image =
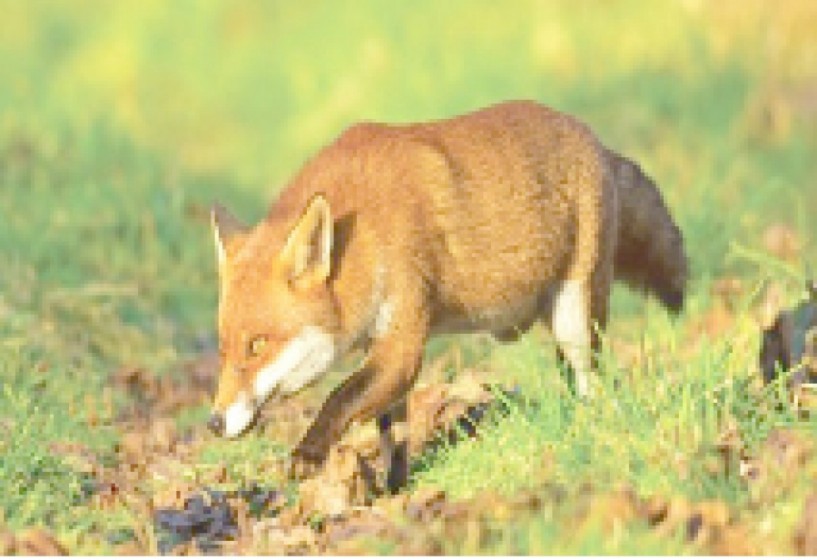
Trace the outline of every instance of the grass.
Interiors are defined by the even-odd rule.
[[[816,12],[807,1],[770,6],[764,3],[626,2],[583,3],[424,2],[384,9],[376,2],[311,7],[278,3],[176,2],[56,4],[3,2],[0,34],[0,178],[0,425],[6,433],[0,447],[0,513],[12,528],[40,524],[52,527],[74,551],[107,552],[89,526],[118,526],[124,513],[104,517],[86,510],[82,475],[49,449],[54,442],[77,441],[110,456],[118,434],[110,421],[124,398],[106,380],[122,365],[142,365],[173,376],[177,361],[214,341],[215,268],[205,208],[219,198],[248,221],[256,220],[299,165],[347,124],[362,120],[409,121],[443,117],[507,98],[533,98],[576,115],[590,124],[607,144],[637,159],[658,182],[685,235],[693,273],[687,310],[673,321],[657,306],[620,289],[615,292],[609,350],[603,360],[605,398],[595,407],[576,403],[560,390],[549,339],[538,330],[507,347],[459,337],[433,343],[434,355],[459,345],[468,365],[489,366],[531,400],[475,440],[425,457],[414,484],[438,486],[462,498],[485,491],[514,492],[540,482],[557,482],[573,489],[588,481],[605,489],[628,483],[640,494],[679,494],[694,499],[719,498],[738,508],[751,498],[734,477],[712,478],[705,470],[706,454],[727,425],[736,424],[749,444],[758,444],[773,427],[797,423],[790,413],[774,408],[775,395],[757,387],[758,316],[767,280],[779,284],[785,304],[799,298],[804,262],[817,263],[817,188],[813,92],[817,84]],[[655,539],[635,525],[616,538],[591,526],[565,539],[563,511],[512,525],[494,549],[518,552],[565,553],[689,552],[681,541]],[[214,442],[201,462],[227,460],[238,474],[247,472],[279,447],[254,437],[240,443]],[[801,250],[787,262],[770,255],[762,240],[768,224],[785,223],[802,242]],[[724,302],[712,295],[713,283],[726,276],[742,281],[741,301],[718,320]],[[773,507],[796,514],[800,497],[784,495]],[[204,413],[193,409],[179,424],[199,421]],[[779,516],[790,529],[797,514]]]
[[[534,399],[532,404],[520,407],[506,420],[484,431],[481,440],[455,446],[443,452],[444,457],[434,457],[435,465],[419,475],[419,482],[441,486],[457,495],[472,496],[484,490],[494,490],[506,493],[521,490],[532,484],[553,481],[573,487],[591,480],[606,487],[628,482],[645,495],[678,491],[702,499],[715,497],[712,493],[722,492],[724,497],[735,498],[728,483],[709,488],[699,486],[705,481],[695,478],[686,482],[681,480],[677,462],[689,459],[707,443],[716,440],[722,425],[721,416],[730,414],[737,403],[728,401],[750,397],[738,394],[739,380],[724,379],[725,363],[729,357],[727,349],[714,349],[685,365],[674,364],[677,369],[670,371],[665,364],[651,364],[640,372],[606,370],[599,403],[580,403],[560,389],[554,365],[536,342],[530,341],[512,357],[514,371],[524,372],[526,379],[521,383],[522,393]],[[768,424],[752,427],[758,430],[768,430]],[[626,391],[617,389],[616,385],[628,387]]]

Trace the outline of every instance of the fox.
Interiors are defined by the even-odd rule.
[[[292,453],[293,462],[309,467],[318,467],[351,424],[377,418],[383,438],[389,439],[390,414],[395,414],[420,373],[425,342],[436,334],[488,331],[501,341],[514,340],[539,320],[550,328],[560,358],[573,373],[575,392],[581,397],[591,396],[600,336],[607,323],[612,281],[619,280],[658,299],[673,314],[683,310],[688,268],[682,235],[654,182],[633,161],[609,149],[580,120],[533,101],[508,101],[450,119],[414,124],[361,123],[351,126],[304,164],[274,202],[265,218],[253,227],[244,226],[223,207],[215,204],[211,212],[219,281],[218,324],[220,373],[208,428],[221,437],[236,438],[247,430],[266,401],[295,394],[328,372],[339,358],[358,348],[365,353],[360,367],[331,392]]]

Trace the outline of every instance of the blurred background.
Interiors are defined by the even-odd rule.
[[[79,0],[69,3],[3,1],[0,23],[0,210],[4,214],[0,248],[7,284],[70,289],[91,279],[125,283],[141,296],[153,298],[169,316],[206,318],[212,310],[214,289],[209,239],[201,220],[211,200],[220,199],[248,221],[259,218],[276,193],[305,160],[352,122],[371,120],[402,122],[443,118],[507,99],[531,98],[573,114],[590,124],[607,145],[635,159],[657,180],[686,233],[697,283],[748,264],[735,255],[735,241],[747,250],[762,249],[764,235],[797,268],[816,228],[810,214],[817,205],[817,35],[817,4],[809,0],[780,2],[671,0],[645,3],[632,0],[551,2],[520,0],[509,4],[484,1],[418,2],[385,6],[378,2],[285,2],[157,1],[110,3]],[[788,227],[768,233],[766,227],[779,221]]]
[[[778,283],[777,302],[789,303],[801,294],[805,263],[817,266],[817,1],[697,0],[447,1],[380,2],[372,0],[330,2],[147,0],[139,2],[0,0],[0,385],[0,426],[16,426],[17,455],[0,444],[0,496],[23,484],[46,484],[43,496],[57,495],[76,480],[46,453],[42,437],[95,441],[113,437],[105,428],[89,429],[88,414],[115,409],[118,397],[105,391],[109,374],[129,363],[171,373],[178,360],[215,344],[216,276],[206,209],[218,199],[248,222],[259,219],[282,186],[304,161],[351,123],[367,120],[405,122],[444,118],[507,99],[534,99],[587,121],[606,145],[638,161],[660,187],[684,233],[692,264],[691,297],[679,331],[690,349],[747,322],[719,299],[725,293],[748,308],[771,279]],[[614,328],[627,337],[628,317],[653,306],[618,289],[614,302]],[[41,503],[23,498],[12,507],[19,520],[39,519]],[[59,472],[46,483],[24,474],[33,470],[32,456]],[[755,345],[758,331],[752,323],[735,340]],[[752,364],[752,348],[740,363]],[[10,465],[25,465],[12,475]]]
[[[2,127],[6,136],[22,126],[71,128],[78,135],[100,122],[187,169],[224,172],[249,185],[283,182],[303,160],[350,122],[365,120],[411,121],[444,117],[510,98],[533,98],[576,114],[596,127],[607,142],[680,172],[664,161],[666,151],[703,150],[701,133],[720,137],[719,149],[739,159],[749,141],[780,145],[788,141],[797,125],[815,119],[817,58],[814,33],[817,10],[809,0],[777,2],[684,0],[643,3],[629,0],[557,2],[522,0],[503,5],[485,1],[383,5],[378,2],[319,3],[190,1],[121,3],[79,1],[61,5],[42,1],[4,2],[1,26]],[[681,177],[661,177],[673,190]]]

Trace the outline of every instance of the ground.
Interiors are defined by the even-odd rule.
[[[323,7],[294,3],[162,2],[69,4],[3,2],[0,32],[0,303],[0,552],[187,552],[215,547],[224,552],[789,553],[817,551],[817,425],[807,403],[795,408],[782,382],[764,387],[757,362],[761,333],[778,311],[802,299],[808,264],[817,269],[817,58],[817,7],[810,1],[641,2],[621,0],[599,4],[579,0],[567,3],[414,2],[385,9],[373,0]],[[692,269],[687,306],[678,318],[623,288],[616,289],[602,363],[603,393],[593,407],[577,401],[564,389],[547,332],[537,329],[508,346],[481,335],[435,339],[428,348],[410,431],[426,442],[434,427],[467,412],[481,420],[414,452],[411,485],[397,496],[384,496],[368,467],[378,465],[369,425],[354,430],[318,480],[298,486],[283,475],[287,452],[343,370],[294,400],[267,411],[256,429],[241,441],[217,441],[203,427],[214,388],[216,269],[206,209],[218,199],[247,221],[257,220],[300,164],[350,123],[364,120],[409,121],[446,117],[500,100],[533,98],[587,121],[607,145],[637,160],[660,187],[685,236]]]

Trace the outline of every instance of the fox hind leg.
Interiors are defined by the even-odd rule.
[[[576,391],[580,397],[588,397],[590,392],[590,378],[592,366],[591,353],[591,345],[592,337],[590,317],[590,304],[587,283],[579,280],[566,280],[560,287],[554,299],[551,315],[551,328],[559,350],[559,355],[572,369],[574,376]]]
[[[594,166],[583,171],[590,185],[596,185],[597,189],[587,188],[577,200],[577,231],[574,260],[565,280],[557,287],[551,310],[551,327],[562,356],[573,369],[577,394],[583,398],[590,396],[592,379],[600,346],[600,332],[606,325],[616,243],[618,203],[615,188],[602,167]]]
[[[607,258],[609,247],[602,246],[600,258],[588,280],[565,280],[559,287],[552,302],[551,313],[551,329],[558,346],[558,354],[560,361],[569,365],[573,372],[576,391],[580,397],[589,397],[591,392],[591,381],[598,369],[598,358],[601,347],[601,334],[606,326],[608,317],[610,293],[613,275],[612,260]]]

